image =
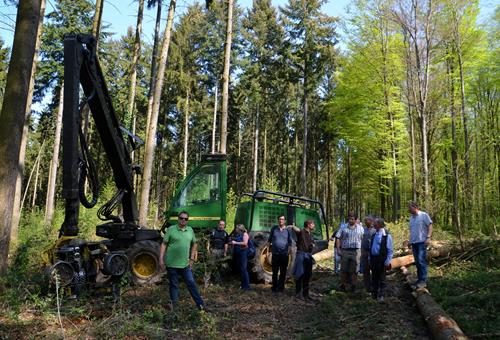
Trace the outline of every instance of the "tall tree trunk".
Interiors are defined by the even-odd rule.
[[[216,137],[217,119],[217,115],[218,95],[218,86],[216,85],[215,87],[214,104],[213,120],[212,131],[212,145],[211,153],[214,154],[216,149]],[[240,150],[240,145],[239,148]]]
[[[143,172],[140,203],[139,220],[139,224],[143,226],[147,225],[149,195],[150,193],[152,171],[155,147],[155,139],[157,128],[160,104],[163,82],[167,60],[173,22],[174,12],[175,12],[176,0],[171,0],[168,13],[167,25],[164,34],[158,72],[155,83],[154,89],[153,102],[150,125],[147,127],[148,131],[145,149],[144,171]]]
[[[56,119],[55,132],[54,143],[52,159],[50,165],[47,188],[47,192],[45,212],[45,225],[51,225],[54,213],[57,172],[59,161],[59,153],[61,141],[62,118],[63,112],[64,88],[64,83],[60,90],[60,95],[59,104],[57,112],[55,119]]]
[[[37,177],[38,175],[38,172],[40,160],[45,143],[44,141],[40,147],[38,154],[33,165],[33,167],[28,178],[22,198],[20,203],[20,207],[19,210],[21,215],[23,209],[25,200],[27,196],[32,177],[36,169],[37,172]],[[35,186],[37,185],[37,181],[36,180]],[[38,181],[38,177],[36,179]]]
[[[308,97],[307,92],[308,91],[304,90],[303,109],[304,128],[303,135],[303,149],[302,156],[301,179],[301,193],[303,197],[307,196],[307,179],[306,175],[307,163],[307,151],[308,129]],[[304,87],[308,86],[307,85],[307,81],[305,79],[304,83]]]
[[[294,145],[294,167],[293,171],[294,187],[294,194],[298,194],[301,189],[300,183],[300,178],[299,159],[299,151],[298,147],[299,144],[298,139],[298,135],[297,131],[298,131],[297,127],[297,123],[295,128]]]
[[[351,159],[351,155],[350,148],[347,148],[346,153],[347,160],[346,175],[346,210],[348,213],[351,209],[353,205],[352,204],[352,184]]]
[[[453,60],[448,60],[448,72],[450,80],[450,106],[452,141],[451,157],[452,163],[452,225],[457,229],[457,233],[463,250],[464,248],[462,237],[462,231],[459,210],[458,185],[459,178],[458,177],[458,163],[457,150],[456,127],[455,98],[454,66]]]
[[[148,126],[150,126],[151,114],[153,107],[153,95],[155,91],[155,83],[157,75],[158,53],[158,47],[160,43],[160,26],[161,22],[162,0],[157,0],[157,10],[155,26],[154,40],[152,58],[151,65],[150,84],[148,94],[148,104],[146,118],[146,129],[145,136],[147,141]],[[134,115],[132,122],[132,133],[136,134],[135,133],[136,129],[136,118]]]
[[[268,150],[267,149],[268,145],[267,144],[267,126],[264,130],[264,139],[263,143],[264,145],[263,150],[262,169],[262,177],[263,183],[267,183],[267,154]]]
[[[135,117],[134,109],[135,103],[136,90],[137,78],[137,66],[140,54],[141,48],[141,43],[142,25],[144,6],[144,0],[139,0],[139,4],[137,17],[137,21],[135,35],[134,46],[132,60],[130,71],[130,86],[129,90],[128,101],[127,118],[125,119],[126,125],[132,131],[134,127]],[[133,160],[133,153],[132,158]]]
[[[40,21],[38,26],[34,56],[33,61],[26,108],[26,114],[19,156],[19,171],[17,177],[14,201],[11,232],[11,240],[17,241],[18,233],[18,228],[22,210],[21,198],[23,178],[25,165],[25,154],[29,131],[29,125],[31,114],[31,108],[33,96],[36,70],[38,61],[38,56],[41,39],[46,0],[40,0]]]
[[[333,204],[332,200],[331,179],[331,158],[330,145],[330,141],[328,140],[326,145],[327,155],[327,186],[326,205],[326,209],[327,219],[325,219],[328,225],[332,222],[332,215],[333,217],[332,210]]]
[[[26,107],[35,51],[37,34],[40,18],[41,0],[19,1],[12,51],[7,78],[2,109],[0,116],[0,153],[3,157],[0,169],[0,275],[6,274],[12,222],[13,198],[15,194],[16,182],[19,169],[19,155],[24,124],[26,116]]]
[[[32,200],[31,205],[31,210],[33,211],[34,208],[36,203],[37,195],[38,188],[39,184],[40,164],[40,159],[36,164],[35,180],[33,188]]]
[[[259,109],[257,108],[255,123],[254,138],[254,147],[253,168],[253,174],[252,179],[253,177],[252,186],[253,191],[254,193],[257,189],[257,182],[258,164],[258,160],[259,138]]]
[[[188,88],[186,95],[185,109],[184,118],[184,139],[183,158],[184,156],[183,163],[183,175],[185,178],[187,174],[188,162],[188,151],[189,129],[189,100],[190,94]]]
[[[226,37],[225,47],[224,54],[224,64],[222,77],[223,85],[222,100],[221,123],[220,147],[220,151],[222,154],[226,154],[227,132],[228,110],[229,89],[230,65],[230,59],[232,39],[232,31],[233,9],[233,0],[228,0],[227,16]]]

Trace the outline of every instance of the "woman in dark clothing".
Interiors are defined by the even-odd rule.
[[[248,258],[248,248],[249,236],[246,229],[242,224],[238,224],[235,229],[236,236],[232,243],[234,247],[233,254],[234,260],[237,265],[240,272],[241,278],[241,289],[246,291],[250,290],[249,280],[249,276],[247,268]]]
[[[294,226],[292,228],[297,236],[297,250],[293,273],[295,277],[296,285],[296,298],[308,301],[314,301],[309,295],[309,284],[312,274],[313,261],[312,252],[314,245],[314,241],[312,237],[312,233],[315,227],[314,220],[308,220],[304,222],[304,228],[300,229]]]

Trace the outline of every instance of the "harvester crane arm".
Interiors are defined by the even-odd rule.
[[[124,222],[134,224],[138,219],[138,209],[133,184],[133,168],[128,148],[123,136],[123,129],[119,124],[96,53],[96,40],[92,35],[72,34],[65,37],[64,44],[64,92],[63,115],[63,196],[65,200],[65,218],[60,231],[60,235],[71,236],[77,236],[79,231],[78,224],[80,199],[79,194],[80,153],[78,139],[81,127],[80,106],[80,84],[85,95],[105,152],[112,168],[115,184],[121,195],[121,200]]]

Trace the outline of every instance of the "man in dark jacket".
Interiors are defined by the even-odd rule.
[[[278,225],[273,226],[270,232],[268,241],[272,247],[272,291],[276,293],[279,292],[283,292],[286,278],[288,263],[288,258],[292,242],[290,233],[286,226],[286,219],[284,215],[280,215],[278,218]],[[277,278],[279,273],[279,279]]]
[[[380,302],[384,301],[385,290],[386,286],[386,278],[385,271],[391,269],[391,262],[393,255],[393,244],[392,237],[385,229],[385,223],[383,218],[375,218],[375,226],[376,232],[371,236],[369,251],[369,259],[371,270],[372,297],[376,299]]]
[[[314,241],[312,235],[315,225],[314,220],[308,220],[304,222],[304,228],[300,229],[295,226],[290,227],[297,234],[297,250],[293,272],[296,284],[296,298],[301,299],[303,298],[306,301],[314,301],[309,295],[309,284],[312,274],[313,260],[312,253],[314,245]]]

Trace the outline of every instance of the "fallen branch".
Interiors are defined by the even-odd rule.
[[[470,255],[469,255],[462,260],[466,261],[469,260],[474,257],[487,250],[492,249],[492,246],[487,246],[489,247],[486,247],[482,249],[481,249],[474,253]]]

